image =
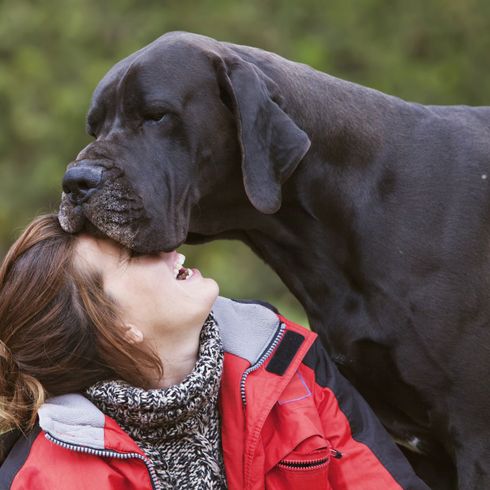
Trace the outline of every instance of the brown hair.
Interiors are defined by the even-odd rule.
[[[156,354],[124,339],[124,326],[119,318],[116,305],[103,292],[101,277],[93,272],[77,270],[73,263],[76,236],[65,233],[61,228],[55,214],[39,216],[26,229],[8,252],[0,269],[0,434],[13,428],[28,430],[35,424],[37,410],[46,397],[82,391],[92,384],[105,379],[120,378],[133,385],[148,388],[148,372],[163,375],[162,363]]]

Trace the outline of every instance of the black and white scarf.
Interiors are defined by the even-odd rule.
[[[105,414],[111,417],[129,434],[152,461],[164,489],[187,489],[197,490],[226,488],[226,482],[222,455],[219,413],[217,403],[223,364],[223,351],[218,327],[211,313],[204,324],[201,332],[199,355],[195,368],[180,384],[164,389],[145,390],[131,386],[120,380],[104,381],[91,386],[86,392],[87,397]]]

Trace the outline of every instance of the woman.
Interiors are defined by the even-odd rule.
[[[136,257],[113,242],[84,235],[66,235],[61,229],[54,214],[35,219],[9,251],[0,270],[0,425],[4,460],[0,470],[0,489],[30,489],[205,489],[218,488],[245,489],[425,489],[362,399],[339,374],[314,335],[282,317],[271,308],[258,303],[241,303],[218,297],[217,282],[183,266],[184,257],[176,252]]]

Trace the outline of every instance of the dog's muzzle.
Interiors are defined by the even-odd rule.
[[[101,160],[81,160],[72,164],[65,173],[63,180],[63,191],[58,216],[60,224],[64,231],[71,233],[87,232],[98,237],[104,236],[112,239],[126,247],[133,248],[142,222],[147,219],[142,198],[136,194],[123,172],[115,166]]]

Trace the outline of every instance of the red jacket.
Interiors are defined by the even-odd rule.
[[[213,308],[222,334],[225,356],[219,405],[222,421],[222,444],[228,487],[233,490],[292,489],[401,490],[429,489],[418,478],[362,398],[340,374],[313,333],[293,323],[258,303],[243,303],[220,298]],[[0,490],[110,490],[158,490],[160,486],[151,463],[137,445],[111,418],[105,415],[80,394],[69,394],[48,400],[39,413],[39,426],[27,436],[17,439],[0,469]]]

